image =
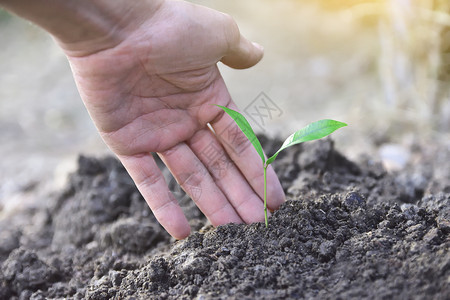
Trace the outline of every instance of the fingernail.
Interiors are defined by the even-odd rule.
[[[261,45],[255,42],[252,42],[255,47],[262,51],[264,51],[264,47]]]

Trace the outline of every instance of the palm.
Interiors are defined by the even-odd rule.
[[[188,71],[182,75],[175,73],[167,76],[142,72],[138,85],[123,85],[109,95],[108,99],[115,99],[114,95],[122,95],[129,91],[130,96],[114,101],[107,102],[105,114],[100,115],[96,122],[103,137],[116,153],[122,155],[133,155],[145,152],[156,152],[160,153],[170,149],[182,142],[188,142],[199,131],[205,129],[206,124],[212,121],[220,112],[210,105],[219,102],[229,105],[229,99],[216,99],[216,95],[223,94],[226,88],[215,65],[200,70]],[[191,87],[196,84],[189,73],[201,73],[205,78],[205,82],[197,87],[186,90],[182,85]],[[178,82],[172,82],[169,77],[174,77]],[[156,93],[152,89],[159,89],[162,93]]]
[[[103,138],[109,144],[113,151],[120,155],[133,155],[145,152],[163,152],[182,142],[188,142],[196,132],[204,129],[206,124],[214,119],[220,113],[210,105],[218,102],[228,104],[229,99],[217,99],[216,95],[223,94],[226,88],[215,65],[199,70],[185,72],[181,75],[175,73],[168,76],[157,74],[148,74],[142,65],[136,65],[132,68],[137,73],[132,77],[137,77],[138,82],[127,82],[127,77],[115,82],[108,87],[102,88],[101,92],[93,94],[93,101],[89,98],[85,100],[86,105],[90,111]],[[207,82],[203,83],[194,89],[186,90],[180,85],[191,86],[195,85],[189,74],[203,72]],[[112,78],[121,78],[113,73],[109,73]],[[169,77],[173,77],[178,82],[172,82]],[[119,69],[117,74],[122,74]]]
[[[208,122],[218,133],[229,127],[232,121],[211,103],[236,108],[230,97],[216,65],[219,59],[233,67],[248,67],[260,60],[260,55],[248,52],[249,43],[242,39],[234,23],[227,17],[214,11],[175,1],[173,7],[167,8],[159,14],[164,16],[164,22],[158,22],[158,14],[130,34],[116,46],[84,57],[71,57],[70,61],[81,96],[103,139],[118,156],[130,174],[161,224],[175,237],[185,237],[188,233],[187,222],[164,181],[150,153],[157,152],[180,184],[184,188],[214,225],[230,222],[252,222],[262,220],[262,184],[259,158],[247,142],[237,144],[238,139],[232,139],[228,136],[216,136],[207,126]],[[282,191],[273,171],[268,178],[275,184],[272,190],[272,208],[276,208],[283,199]],[[211,161],[204,150],[213,145],[221,162],[229,166],[219,172],[214,166],[218,161]],[[194,187],[203,191],[200,195],[191,193]],[[201,23],[185,16],[199,16]],[[255,207],[261,208],[255,213]]]

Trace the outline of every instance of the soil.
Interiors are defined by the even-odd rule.
[[[175,242],[158,224],[123,167],[112,157],[98,158],[79,156],[77,171],[70,176],[70,182],[63,191],[49,197],[49,205],[45,208],[32,208],[0,221],[0,299],[45,299],[52,298],[85,299],[359,299],[447,299],[450,292],[450,153],[448,145],[430,144],[425,147],[416,145],[410,149],[412,156],[409,164],[400,171],[387,172],[379,162],[367,157],[354,162],[335,150],[332,140],[327,139],[297,146],[282,153],[274,165],[289,199],[270,219],[268,229],[261,223],[242,225],[231,224],[212,228],[186,195],[179,190],[162,164],[162,168],[175,194],[191,220],[193,234],[185,240]],[[271,153],[280,142],[262,138],[266,151]]]

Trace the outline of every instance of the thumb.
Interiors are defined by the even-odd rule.
[[[263,47],[257,43],[251,42],[241,35],[240,37],[235,45],[231,45],[228,51],[224,57],[222,57],[221,62],[228,66],[232,68],[239,69],[244,69],[249,68],[255,65],[262,59],[264,51]]]

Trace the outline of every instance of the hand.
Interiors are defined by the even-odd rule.
[[[207,8],[180,1],[165,1],[138,26],[130,26],[131,30],[122,40],[112,47],[96,51],[89,48],[88,55],[71,55],[70,48],[77,45],[64,45],[82,98],[104,141],[116,154],[131,176],[159,222],[174,237],[180,239],[189,235],[190,227],[181,209],[169,189],[151,154],[155,151],[171,171],[177,181],[196,203],[199,208],[215,226],[231,222],[237,223],[263,221],[263,173],[259,156],[232,120],[217,107],[211,104],[219,104],[237,110],[216,65],[219,61],[233,68],[248,68],[257,63],[263,56],[263,50],[240,35],[237,25],[229,16]],[[268,172],[268,207],[275,210],[284,200],[284,193],[274,172],[271,168]]]

